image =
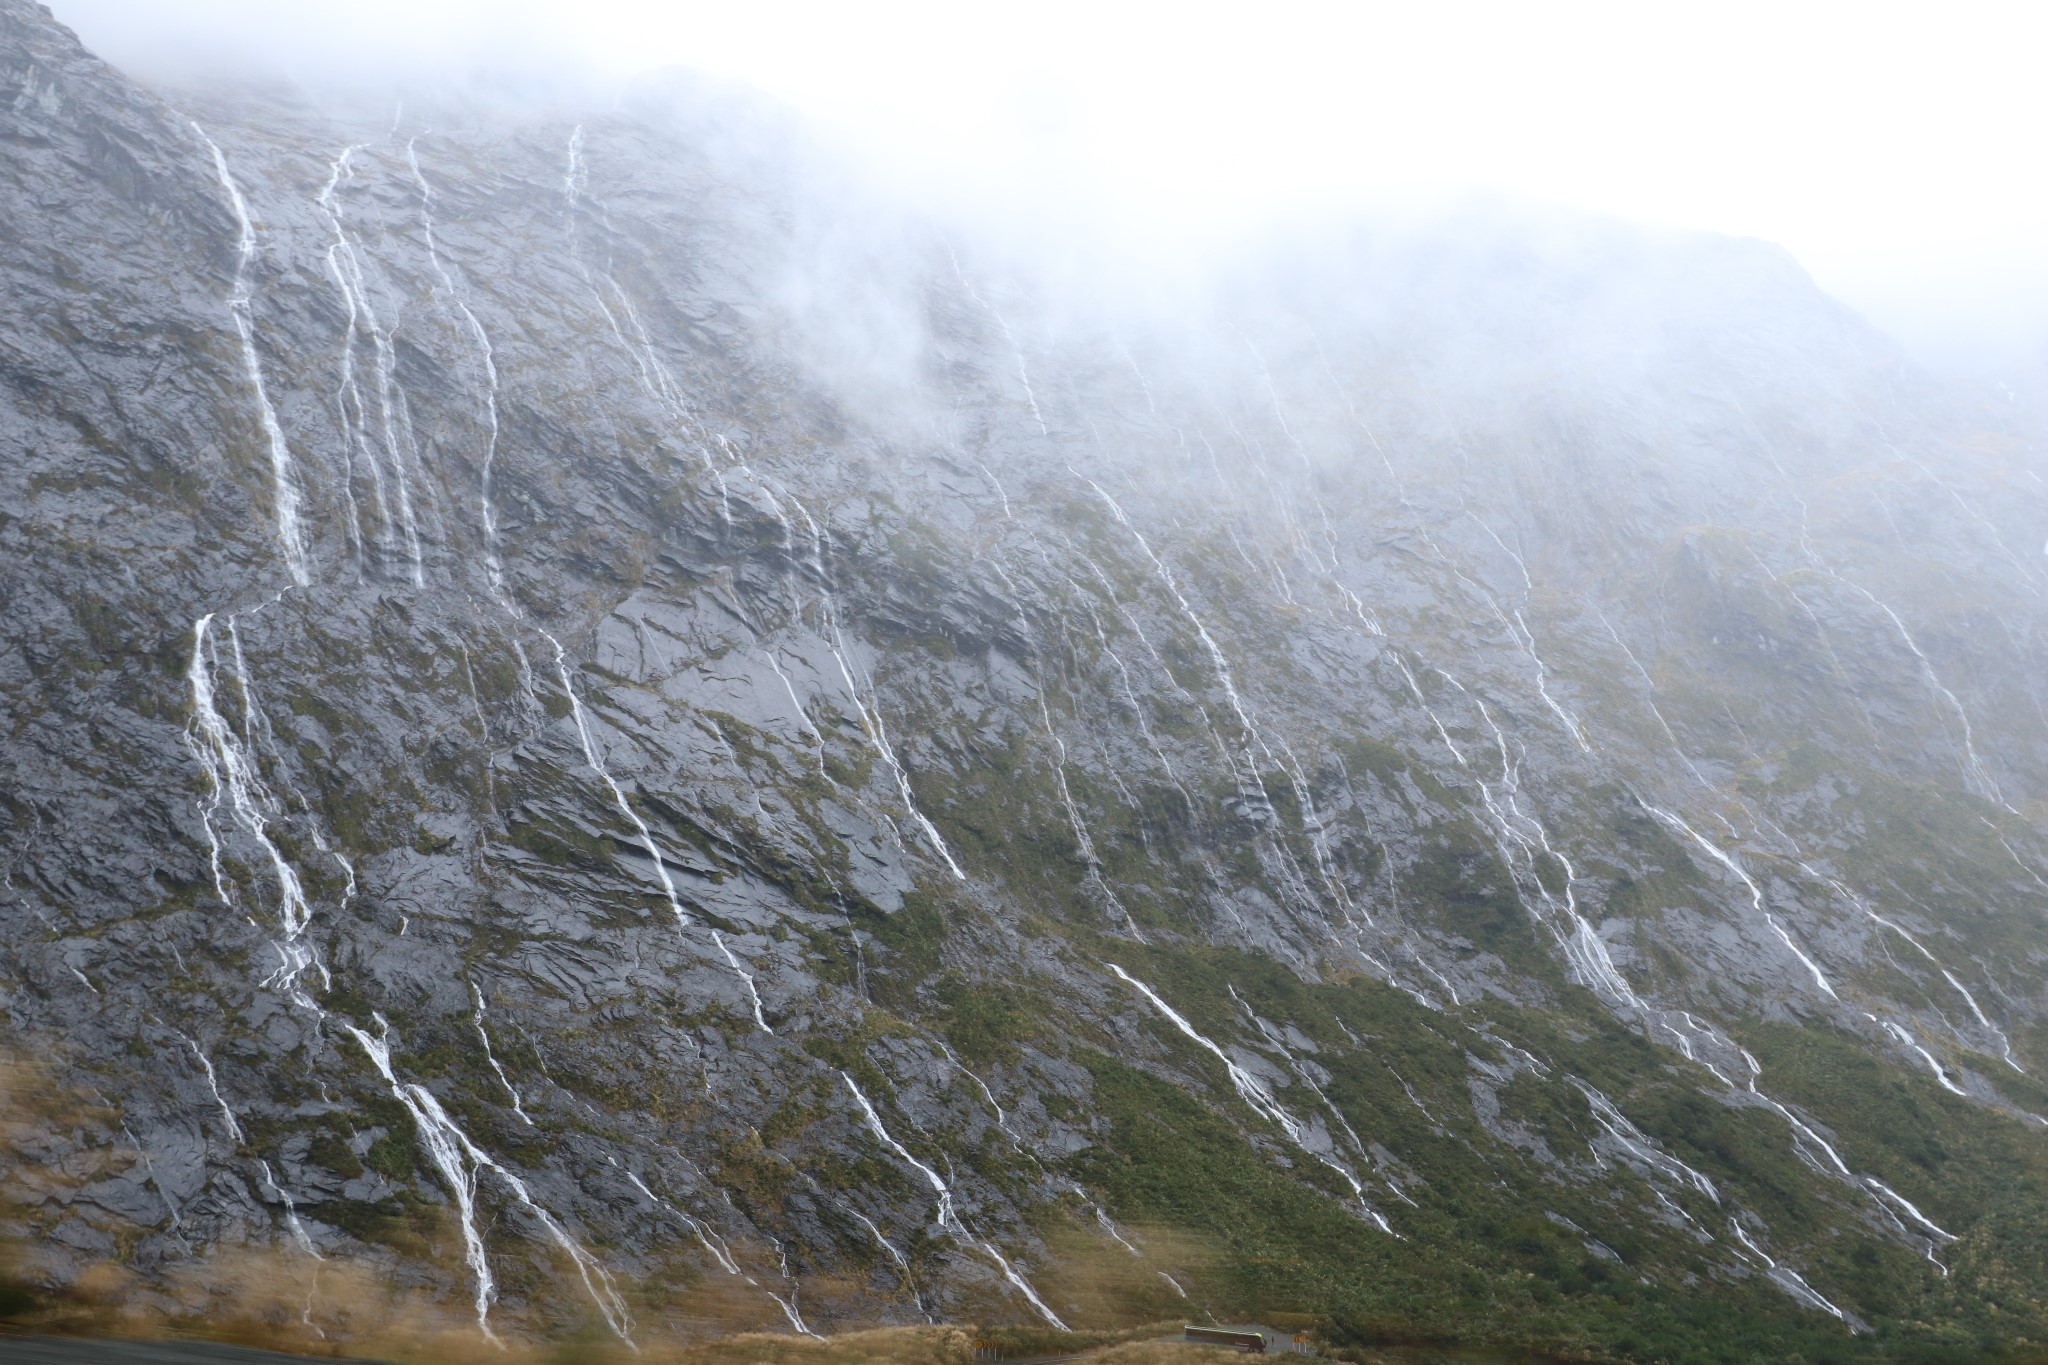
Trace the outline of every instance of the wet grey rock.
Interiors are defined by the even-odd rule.
[[[1074,1314],[1062,1249],[1150,1217],[1112,1177],[1134,1154],[1099,1077],[1146,1076],[1194,1098],[1260,1161],[1341,1204],[1335,1161],[1395,1228],[1470,1176],[1386,1136],[1394,1111],[1518,1183],[1597,1191],[1564,1222],[1598,1258],[1649,1223],[1687,1232],[1668,1167],[1592,1147],[1583,1099],[1531,1108],[1597,1053],[1647,1100],[1678,1093],[1763,1122],[1825,1231],[1774,1223],[1780,1186],[1719,1168],[1729,1205],[1802,1266],[1844,1230],[1920,1255],[1949,1245],[1870,1190],[1911,1184],[1953,1233],[1984,1212],[1930,1175],[1829,1165],[1815,1142],[1851,1141],[1743,1053],[1767,1023],[1848,1038],[1887,1075],[1968,1095],[1942,1122],[1959,1149],[2021,1114],[2040,1021],[2048,716],[2040,691],[2047,502],[2026,435],[1934,388],[1770,247],[1504,216],[1310,243],[1247,262],[1188,320],[1071,299],[988,251],[850,197],[789,128],[681,82],[574,121],[414,105],[400,125],[273,92],[152,93],[97,62],[33,4],[0,0],[0,261],[12,319],[0,337],[0,693],[6,1028],[120,1120],[46,1124],[16,1144],[9,1194],[49,1282],[117,1253],[159,1276],[171,1245],[269,1248],[391,1267],[462,1314],[474,1289],[459,1251],[422,1255],[387,1220],[455,1214],[417,1109],[427,1096],[468,1139],[493,1263],[554,1255],[536,1208],[621,1280],[740,1273],[761,1327],[796,1288],[810,1325],[1037,1314],[976,1238]],[[222,148],[254,223],[249,313],[308,547],[303,585],[281,551],[280,491],[230,312],[239,227],[193,118]],[[496,1312],[538,1330],[594,1311],[568,1261],[504,1286]],[[1387,986],[1383,1034],[1303,1011],[1351,981]],[[1441,1041],[1457,1064],[1410,1084],[1393,1032]],[[1390,1086],[1378,1111],[1337,1104],[1358,1066]],[[1108,969],[1155,981],[1212,1053]],[[1740,1282],[1764,1262],[1714,1242],[1710,1274]],[[1644,1044],[1616,1063],[1600,1028]]]

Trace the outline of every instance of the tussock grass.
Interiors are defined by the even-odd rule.
[[[1126,1343],[1085,1354],[1082,1358],[1091,1365],[1208,1365],[1213,1362],[1242,1359],[1241,1353],[1231,1349],[1160,1340],[1146,1340]]]

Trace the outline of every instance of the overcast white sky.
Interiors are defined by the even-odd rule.
[[[985,195],[1084,206],[1132,233],[1185,238],[1382,194],[1479,186],[1597,209],[1636,220],[1760,236],[1788,246],[1822,282],[1926,351],[1980,350],[2006,366],[2048,338],[2048,61],[2048,3],[1751,0],[1318,3],[1313,0],[1046,0],[1001,4],[891,0],[46,0],[104,56],[137,71],[203,57],[332,75],[336,71],[574,62],[611,77],[681,63],[758,86],[914,172],[941,175]]]

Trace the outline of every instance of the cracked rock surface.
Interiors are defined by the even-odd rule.
[[[2047,1107],[2048,708],[2042,698],[2048,492],[2026,414],[1938,387],[1766,245],[1500,212],[1311,237],[1236,262],[1197,305],[1077,301],[1051,278],[848,186],[780,115],[673,80],[577,118],[409,100],[400,118],[265,91],[148,91],[95,59],[35,4],[0,0],[0,718],[0,997],[9,1047],[73,1098],[10,1118],[5,1213],[35,1283],[63,1286],[112,1261],[161,1312],[207,1311],[192,1265],[240,1253],[364,1268],[448,1316],[506,1333],[805,1330],[932,1320],[1098,1325],[1190,1314],[1321,1313],[1363,1342],[1417,1331],[1653,1354],[1674,1323],[1752,1322],[1759,1359],[1823,1338],[1859,1351],[2010,1347],[2048,1334]]]

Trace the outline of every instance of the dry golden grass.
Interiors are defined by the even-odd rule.
[[[1185,1304],[1159,1273],[1195,1278],[1209,1259],[1208,1250],[1159,1227],[1138,1230],[1142,1259],[1078,1220],[1052,1232],[1039,1280],[1094,1331],[1061,1334],[1039,1327],[920,1326],[848,1331],[821,1341],[784,1332],[780,1310],[760,1291],[724,1275],[705,1277],[685,1258],[624,1289],[636,1319],[634,1351],[591,1317],[571,1267],[530,1260],[500,1277],[507,1294],[490,1316],[498,1341],[477,1330],[454,1228],[419,1224],[415,1254],[450,1271],[440,1285],[399,1284],[370,1261],[318,1260],[289,1245],[211,1250],[145,1280],[116,1259],[60,1269],[40,1254],[48,1221],[70,1204],[70,1191],[135,1167],[142,1159],[123,1136],[120,1118],[92,1090],[62,1081],[62,1045],[0,1056],[0,1222],[15,1229],[0,1251],[0,1314],[20,1308],[22,1290],[33,1288],[33,1306],[0,1323],[3,1330],[133,1339],[204,1339],[319,1357],[350,1357],[413,1365],[923,1365],[968,1365],[977,1338],[998,1340],[1011,1357],[1080,1350],[1113,1365],[1197,1360],[1210,1352],[1145,1340],[1177,1331]],[[863,1286],[821,1277],[805,1281],[805,1302],[821,1306],[864,1303]],[[1015,1306],[992,1297],[991,1317]]]
[[[1239,1352],[1218,1347],[1194,1345],[1175,1341],[1150,1340],[1127,1343],[1084,1354],[1081,1359],[1092,1365],[1165,1365],[1200,1365],[1225,1359],[1241,1359]]]

